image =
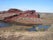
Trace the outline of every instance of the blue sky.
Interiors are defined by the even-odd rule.
[[[23,10],[36,10],[38,12],[53,12],[53,0],[0,0],[0,11],[7,10],[11,8],[15,8]]]

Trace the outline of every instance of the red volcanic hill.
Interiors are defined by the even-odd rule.
[[[10,13],[14,13],[23,12],[21,10],[17,9],[9,9],[8,12]]]
[[[39,16],[38,12],[37,14],[35,10],[30,10],[24,11],[17,9],[9,9],[9,10],[4,13],[4,11],[0,16],[3,17],[3,20],[7,22],[17,22],[27,24],[41,24],[40,14]],[[3,16],[1,16],[1,15],[2,15]]]

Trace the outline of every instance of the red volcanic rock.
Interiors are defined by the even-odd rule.
[[[7,14],[4,14],[6,15],[5,19],[4,17],[4,21],[9,22],[15,22],[13,21],[23,23],[28,24],[26,23],[34,24],[40,21],[34,21],[38,18],[39,18],[39,14],[37,14],[35,10],[32,10],[22,11],[18,9],[9,9],[7,12]],[[8,15],[10,14],[10,16],[7,16]],[[4,13],[6,12],[2,12]],[[5,15],[3,15],[3,16],[4,16]],[[39,20],[40,19],[38,19],[38,20]]]
[[[10,9],[7,11],[1,11],[0,14],[9,13],[15,13],[22,12],[22,10],[16,9],[12,9],[14,8]]]
[[[25,11],[25,13],[33,13],[37,11],[34,10],[29,10]]]
[[[10,13],[14,13],[23,12],[21,10],[17,9],[9,9],[8,12]]]
[[[38,18],[38,15],[35,10],[28,10],[24,12],[26,17],[28,17],[35,18],[33,17]]]

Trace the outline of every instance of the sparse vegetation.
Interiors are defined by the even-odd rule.
[[[53,24],[51,24],[50,28],[47,30],[53,32]]]
[[[53,32],[5,32],[1,34],[0,35],[0,40],[53,40]]]
[[[45,31],[45,29],[44,28],[40,29],[38,28],[38,25],[32,26],[32,25],[29,25],[27,24],[27,25],[24,24],[25,22],[23,24],[18,22],[12,22],[12,23],[10,23],[11,25],[9,27],[0,28],[0,40],[53,40],[53,24],[52,23],[53,23],[53,19],[52,19],[53,17],[48,18],[47,16],[44,15],[45,17],[44,18],[41,16],[42,19],[44,19],[42,20],[44,23],[43,23],[44,25],[42,26],[49,25],[49,29]],[[23,21],[21,21],[22,22],[27,19],[25,19]],[[39,15],[39,18],[40,18],[40,15]],[[50,26],[51,23],[52,25]],[[47,23],[49,23],[47,24]],[[35,29],[35,31],[34,30]],[[31,30],[29,31],[29,30]],[[3,19],[3,18],[2,19]],[[21,19],[20,19],[21,20]],[[29,19],[28,20],[29,20]],[[31,20],[31,19],[30,19]],[[32,19],[33,20],[33,19]],[[35,22],[34,22],[35,23]],[[30,24],[30,23],[29,23]],[[34,29],[33,29],[34,28]],[[32,29],[33,29],[33,30]],[[30,32],[31,31],[31,32]]]

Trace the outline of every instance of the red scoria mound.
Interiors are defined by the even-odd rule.
[[[13,21],[22,23],[27,24],[33,24],[40,23],[41,22],[40,15],[38,13],[37,14],[35,10],[30,10],[24,11],[17,9],[8,9],[10,10],[6,11],[5,15],[6,13],[6,16],[2,15],[4,16],[4,21],[9,22],[15,22]],[[8,13],[8,17],[7,15]],[[3,13],[4,13],[4,12],[3,11]],[[10,15],[12,16],[9,16]]]

